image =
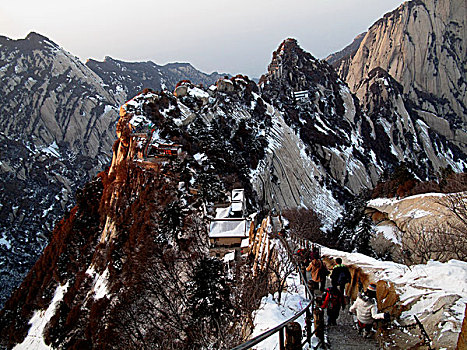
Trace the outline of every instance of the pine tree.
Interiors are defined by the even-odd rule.
[[[188,289],[189,296],[188,299],[188,307],[192,314],[194,324],[203,324],[204,327],[217,331],[225,319],[224,315],[233,309],[230,299],[230,291],[224,271],[223,262],[215,258],[205,258],[198,263],[194,270],[193,276]]]

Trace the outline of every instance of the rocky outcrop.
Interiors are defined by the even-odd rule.
[[[0,124],[6,136],[27,140],[37,146],[48,146],[55,142],[60,146],[64,146],[70,151],[83,154],[94,159],[101,159],[100,168],[108,152],[109,147],[112,143],[112,134],[109,128],[113,118],[113,108],[118,102],[118,95],[110,94],[105,90],[101,79],[73,56],[45,37],[32,32],[23,40],[12,40],[2,37],[0,41],[0,75],[3,83],[0,110],[1,115]]]
[[[403,87],[385,71],[380,68],[374,68],[360,84],[359,90],[362,110],[369,116],[369,125],[362,130],[366,137],[366,141],[382,159],[387,164],[394,164],[398,161],[412,163],[417,174],[421,178],[427,178],[431,169],[437,171],[449,167],[458,171],[462,171],[466,165],[466,155],[456,144],[454,134],[447,120],[430,113],[422,111],[415,107],[411,99],[403,93]],[[449,154],[453,155],[449,157],[440,157],[440,154]],[[370,137],[370,133],[376,137]],[[431,122],[426,121],[431,118]]]
[[[330,66],[303,51],[294,39],[286,39],[274,53],[266,75],[259,80],[263,98],[271,103],[277,110],[268,109],[268,113],[278,122],[272,124],[271,136],[275,141],[270,146],[272,155],[265,158],[265,167],[272,176],[261,178],[258,194],[268,189],[271,200],[279,209],[285,206],[285,197],[289,198],[288,205],[308,205],[307,198],[312,198],[313,208],[322,203],[322,213],[329,212],[324,208],[335,206],[335,202],[318,199],[317,193],[331,192],[333,199],[340,203],[363,190],[373,187],[384,169],[392,169],[402,162],[413,164],[419,178],[427,178],[431,171],[449,166],[461,172],[466,165],[466,156],[454,143],[425,123],[414,109],[413,104],[403,93],[401,86],[382,69],[374,69],[359,87],[363,95],[361,105]],[[335,217],[335,210],[333,215],[324,214],[325,217]],[[297,146],[289,147],[289,143]]]
[[[364,188],[370,187],[377,180],[380,170],[377,163],[369,163],[365,160],[370,156],[360,136],[361,121],[367,117],[361,114],[357,103],[346,86],[338,78],[334,70],[326,63],[316,59],[310,54],[302,50],[294,39],[286,39],[275,52],[267,74],[260,79],[260,85],[264,97],[274,102],[288,127],[299,136],[303,145],[299,145],[300,157],[316,169],[308,172],[308,176],[333,192],[335,198],[341,198],[347,189],[352,193],[357,193]],[[280,168],[277,173],[284,172]]]
[[[75,57],[48,39],[36,33],[32,33],[22,40],[12,40],[0,37],[0,121],[3,150],[1,156],[0,186],[1,190],[0,225],[2,229],[1,249],[0,282],[5,287],[0,294],[0,306],[36,260],[47,241],[54,224],[73,204],[75,191],[110,160],[109,150],[113,141],[113,132],[109,126],[114,123],[118,96],[109,94],[104,88],[102,80]]]
[[[421,114],[425,123],[454,142],[465,151],[467,139],[464,129],[467,121],[467,88],[466,49],[467,45],[466,8],[464,0],[417,0],[407,2],[375,23],[369,30],[351,61],[348,71],[340,71],[350,88],[359,98],[363,99],[362,83],[373,69],[381,68],[388,72],[403,87],[403,93],[408,95],[419,109],[427,114]],[[438,118],[448,120],[451,131],[446,130],[446,126],[439,123]],[[432,118],[433,113],[438,117]]]
[[[353,42],[340,51],[329,55],[329,56],[324,59],[337,70],[341,76],[346,76],[348,73],[348,69],[352,59],[357,51],[359,47],[367,32],[365,32],[360,34],[354,38]]]

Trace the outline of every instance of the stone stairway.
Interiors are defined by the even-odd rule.
[[[337,326],[326,327],[325,335],[325,339],[328,349],[339,350],[372,350],[381,348],[378,343],[374,338],[364,338],[363,336],[359,335],[353,321],[353,316],[348,313],[348,304],[344,310],[342,310],[337,321]]]

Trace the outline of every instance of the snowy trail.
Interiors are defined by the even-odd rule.
[[[327,343],[330,349],[336,350],[340,350],[344,349],[349,350],[374,350],[380,348],[378,342],[373,339],[367,339],[357,334],[357,330],[353,324],[353,317],[348,312],[349,306],[347,305],[344,311],[342,310],[337,321],[337,326],[327,327],[326,331]]]

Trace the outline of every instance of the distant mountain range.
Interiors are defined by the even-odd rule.
[[[17,285],[48,240],[45,236],[62,211],[68,212],[56,228],[50,244],[0,315],[2,344],[22,343],[34,310],[49,306],[55,292],[67,293],[46,329],[46,340],[57,347],[70,348],[83,344],[92,348],[125,341],[125,325],[135,320],[140,328],[147,324],[144,319],[132,320],[131,315],[146,315],[143,301],[170,294],[170,282],[151,290],[134,283],[152,278],[146,274],[145,263],[151,260],[151,272],[163,279],[177,276],[187,260],[197,261],[209,255],[204,211],[213,212],[215,203],[222,200],[233,187],[245,188],[248,213],[302,207],[314,209],[323,220],[325,230],[331,228],[350,199],[375,185],[382,176],[405,164],[419,180],[433,179],[446,168],[459,172],[466,171],[465,114],[465,0],[419,0],[406,2],[374,24],[357,45],[332,59],[338,70],[301,49],[295,39],[285,39],[273,53],[272,60],[258,84],[241,75],[219,81],[215,87],[207,88],[220,77],[197,72],[189,65],[169,65],[161,67],[151,63],[124,63],[107,58],[104,62],[89,61],[86,66],[46,38],[32,33],[24,41],[0,40],[1,113],[2,137],[10,152],[1,154],[1,216],[2,220],[1,271],[6,295]],[[134,155],[144,153],[143,138],[152,143],[181,145],[181,159],[152,167]],[[182,313],[184,282],[173,287],[174,299],[159,301],[161,318],[166,313],[164,307],[182,307],[171,313]],[[181,331],[169,324],[162,330],[151,324],[151,336],[178,332],[189,340],[188,326]],[[148,82],[169,89],[161,92],[148,90],[125,103],[129,94],[139,91]],[[100,168],[103,172],[77,192],[77,205],[70,211],[72,193]],[[171,91],[177,79],[188,79],[197,85],[201,75],[203,87],[187,83],[175,96]],[[107,297],[94,296],[101,280],[105,278]],[[170,266],[174,268],[170,277],[158,275]],[[143,139],[129,142],[135,131]],[[110,333],[106,323],[123,332]],[[111,172],[108,167],[112,150],[114,160]],[[114,129],[119,128],[119,138],[115,142]],[[93,324],[97,314],[103,323]],[[124,105],[119,120],[117,108]],[[431,60],[420,62],[420,55]],[[49,227],[39,227],[45,221]]]

